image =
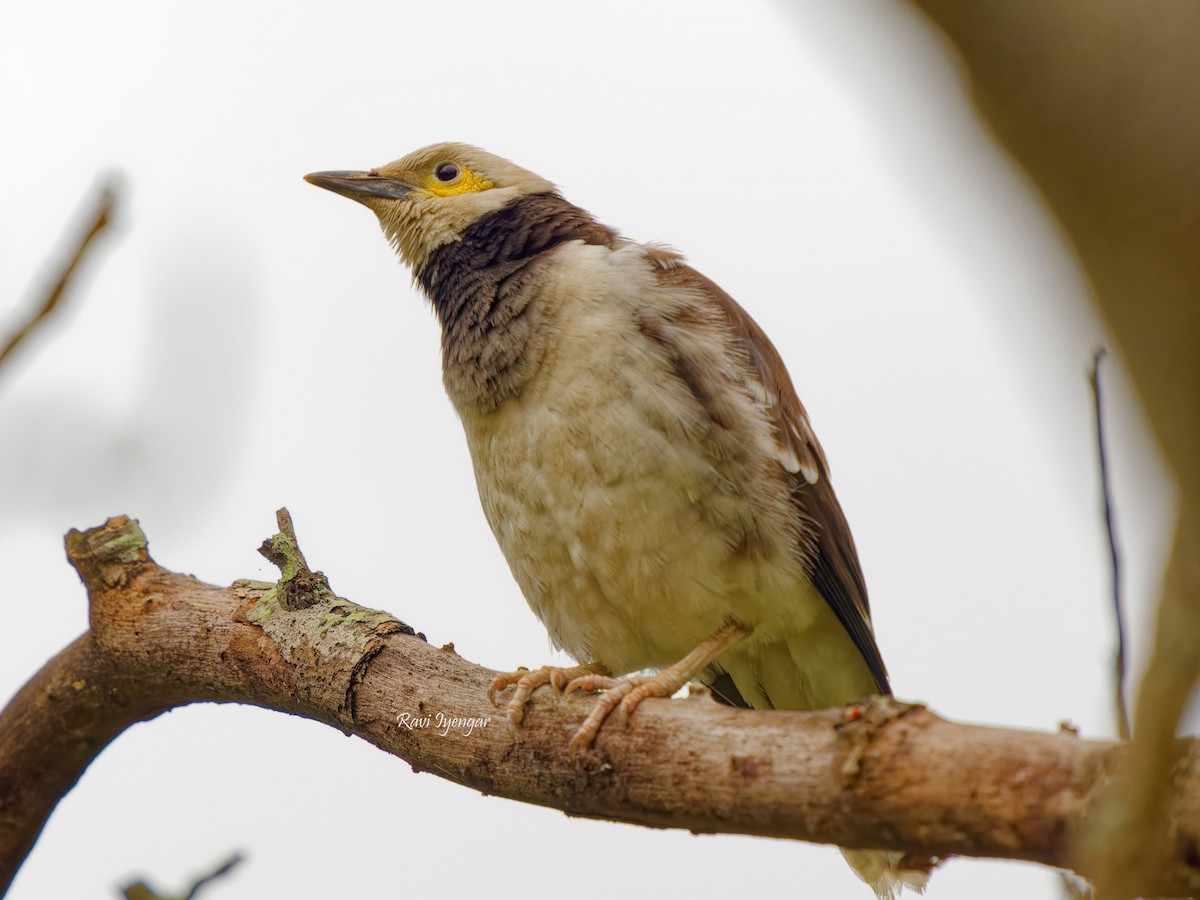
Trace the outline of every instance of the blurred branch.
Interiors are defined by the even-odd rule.
[[[1160,449],[1179,489],[1179,513],[1172,551],[1160,594],[1153,652],[1137,694],[1130,759],[1099,814],[1077,838],[1076,865],[1094,873],[1099,898],[1137,897],[1142,881],[1177,858],[1168,813],[1178,766],[1187,765],[1187,750],[1174,739],[1181,715],[1200,677],[1200,357],[1200,255],[1200,117],[1188,113],[1200,107],[1195,48],[1200,44],[1200,4],[1190,0],[1012,0],[1002,3],[963,3],[958,0],[912,0],[951,40],[961,56],[976,105],[999,140],[1031,177],[1077,252],[1093,290],[1092,296],[1119,348]],[[1188,845],[1192,892],[1200,892],[1200,843]]]
[[[66,264],[34,310],[30,318],[13,333],[0,351],[0,370],[15,350],[40,324],[54,312],[67,287],[95,237],[108,226],[117,195],[115,181],[109,181],[103,187],[93,206],[93,211],[87,220],[90,224],[86,231],[77,239],[71,251]]]
[[[54,807],[96,755],[125,727],[178,705],[200,701],[241,702],[312,718],[362,738],[422,770],[484,792],[597,818],[703,832],[745,833],[859,847],[901,848],[925,856],[971,855],[1023,859],[1063,867],[1069,860],[1068,837],[1086,822],[1129,748],[1115,743],[947,722],[921,707],[878,697],[853,717],[840,710],[801,713],[734,710],[703,697],[646,701],[626,728],[604,727],[594,747],[572,762],[566,752],[572,733],[592,706],[588,698],[538,694],[514,742],[486,694],[495,673],[461,658],[450,645],[436,649],[394,617],[340,599],[300,561],[293,533],[269,541],[289,576],[277,584],[239,582],[226,589],[162,569],[150,557],[137,523],[120,516],[95,529],[67,535],[67,553],[89,592],[91,629],[33,677],[0,715],[0,889],[9,883]],[[1200,846],[1200,745],[1190,741],[1171,796],[1173,864],[1144,879],[1146,894],[1167,894],[1185,888],[1190,847]],[[304,594],[288,581],[324,584],[303,603],[284,602]]]
[[[173,896],[179,896],[183,900],[194,900],[203,887],[225,876],[243,861],[243,856],[236,852],[215,869],[197,879],[183,895],[164,895],[155,890],[143,881],[139,881],[126,886],[123,890],[126,900],[173,900]]]
[[[214,881],[224,877],[243,861],[243,855],[235,852],[225,862],[209,873],[197,879],[184,896],[184,900],[193,900],[200,889]]]
[[[1110,557],[1112,585],[1112,599],[1117,641],[1114,666],[1115,715],[1120,739],[1126,741],[1131,739],[1130,721],[1125,696],[1126,661],[1120,557],[1116,539],[1106,447],[1100,374],[1100,364],[1107,351],[1102,347],[1094,350],[1092,366],[1089,375],[1089,383],[1092,391],[1100,481],[1106,531]]]

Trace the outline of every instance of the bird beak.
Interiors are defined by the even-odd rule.
[[[369,172],[351,171],[326,171],[304,175],[305,180],[312,184],[332,191],[362,203],[370,198],[400,199],[416,188],[406,183]]]

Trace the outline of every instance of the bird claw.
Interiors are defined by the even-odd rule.
[[[598,666],[579,666],[568,668],[546,666],[533,670],[522,668],[495,676],[488,689],[488,696],[494,706],[498,706],[497,694],[515,685],[516,689],[504,709],[510,735],[516,740],[518,726],[523,722],[526,704],[537,689],[547,685],[563,695],[579,692],[602,692],[589,714],[574,734],[568,748],[568,759],[573,760],[578,752],[591,746],[603,725],[614,712],[621,727],[626,727],[630,717],[642,700],[651,697],[671,697],[681,685],[674,682],[678,679],[667,670],[651,675],[634,675],[623,678],[612,678],[597,670]]]
[[[562,691],[565,696],[577,691],[592,692],[611,689],[622,683],[621,680],[612,678],[605,675],[594,673],[589,673],[570,680],[564,687]]]
[[[571,680],[563,669],[556,668],[551,672],[550,681],[551,686],[559,695],[563,695],[567,686]]]
[[[619,679],[602,676],[584,676],[573,681],[567,687],[568,694],[571,690],[603,690],[603,695],[597,699],[595,706],[576,732],[569,746],[568,756],[572,761],[579,749],[586,749],[592,745],[602,726],[614,712],[621,727],[627,727],[631,715],[643,700],[652,697],[670,698],[678,688],[669,676],[659,673],[650,676],[634,675]]]
[[[571,684],[589,676],[596,676],[596,668],[592,666],[577,666],[566,668],[544,666],[534,670],[522,667],[510,672],[497,674],[489,685],[488,696],[493,706],[499,706],[496,695],[511,686],[517,686],[505,709],[505,715],[510,735],[515,741],[518,727],[523,722],[526,704],[536,690],[548,684],[559,692],[569,689]]]
[[[519,668],[511,672],[503,673],[498,674],[491,682],[488,689],[488,697],[490,702],[493,707],[498,707],[498,703],[495,695],[513,684],[519,683],[521,679],[527,676],[529,672],[528,667],[517,667]]]

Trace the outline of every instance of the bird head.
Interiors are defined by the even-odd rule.
[[[431,145],[378,168],[365,171],[323,171],[304,176],[308,182],[362,203],[376,213],[384,232],[406,265],[418,272],[436,248],[458,239],[466,228],[490,212],[501,208],[524,195],[557,192],[554,184],[502,158],[465,144],[449,142]]]

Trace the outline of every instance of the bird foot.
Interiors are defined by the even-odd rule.
[[[591,746],[603,724],[614,711],[622,727],[627,725],[629,717],[642,701],[650,697],[670,698],[690,680],[690,673],[680,672],[671,667],[652,675],[633,675],[618,679],[598,674],[589,674],[576,677],[565,686],[564,693],[569,694],[575,691],[604,691],[592,710],[576,732],[569,746],[568,758],[573,759],[578,750]]]
[[[510,734],[515,740],[517,727],[523,722],[526,704],[536,689],[548,684],[561,693],[568,684],[582,677],[603,675],[603,668],[595,664],[566,667],[544,666],[534,670],[522,667],[514,671],[498,674],[491,683],[488,690],[488,697],[493,706],[498,706],[496,694],[516,684],[516,690],[506,706],[506,718]]]
[[[624,725],[629,716],[643,700],[649,697],[671,697],[697,674],[705,669],[726,649],[744,639],[750,633],[748,628],[731,619],[678,662],[652,675],[633,675],[618,679],[610,678],[603,664],[593,663],[567,668],[545,666],[535,670],[522,669],[496,675],[489,688],[489,699],[496,706],[496,693],[516,684],[516,689],[505,710],[510,732],[515,739],[517,729],[524,717],[524,707],[534,691],[548,683],[563,693],[578,691],[603,691],[592,710],[576,732],[569,745],[568,758],[572,760],[579,749],[591,746],[603,724],[613,710],[619,708],[618,717]]]

